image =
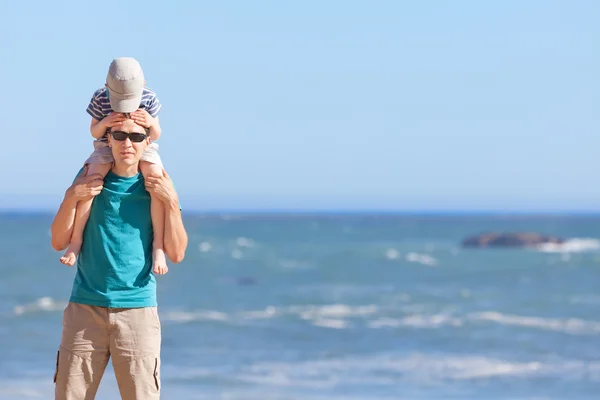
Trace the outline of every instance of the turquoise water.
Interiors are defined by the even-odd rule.
[[[191,239],[184,263],[170,266],[170,274],[158,278],[159,311],[163,326],[163,398],[168,399],[564,399],[599,398],[600,376],[600,217],[325,215],[189,215],[184,218]],[[0,248],[3,260],[0,264],[0,338],[4,344],[0,361],[0,399],[53,398],[52,378],[56,351],[60,339],[62,311],[69,296],[74,270],[58,263],[59,254],[50,249],[49,228],[52,214],[0,214]],[[464,250],[458,245],[463,237],[489,230],[532,231],[572,238],[564,247],[539,250]],[[98,399],[119,399],[115,378],[109,367],[100,388]]]

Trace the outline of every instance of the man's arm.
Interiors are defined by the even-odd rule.
[[[71,237],[76,213],[77,200],[70,194],[68,189],[64,198],[56,214],[51,227],[51,240],[52,246],[55,250],[60,251],[66,249],[70,242]]]
[[[187,234],[183,223],[180,209],[178,196],[167,173],[163,170],[163,177],[149,177],[145,179],[145,188],[163,202],[165,209],[164,251],[169,260],[174,263],[178,263],[182,261],[184,257],[188,242]]]
[[[82,172],[67,190],[53,221],[51,227],[51,239],[52,247],[58,251],[66,249],[70,242],[76,214],[76,208],[78,201],[88,199],[95,196],[101,192],[103,183],[102,176],[98,174],[85,176],[86,169]]]
[[[164,249],[167,256],[172,263],[180,263],[184,258],[188,240],[187,234],[183,224],[181,213],[178,200],[176,199],[168,203],[165,203],[165,220],[164,243]]]

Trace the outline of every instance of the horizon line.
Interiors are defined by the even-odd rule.
[[[516,209],[512,210],[486,209],[475,210],[461,209],[456,210],[448,209],[423,209],[419,210],[403,209],[370,209],[366,208],[346,209],[325,208],[321,209],[284,208],[262,209],[258,208],[252,209],[186,209],[185,206],[182,210],[183,214],[228,215],[346,215],[408,215],[467,216],[498,216],[496,215],[508,216],[512,215],[519,216],[596,216],[600,216],[600,210],[557,209],[541,210]],[[46,208],[8,208],[0,208],[0,214],[53,214],[57,211]]]

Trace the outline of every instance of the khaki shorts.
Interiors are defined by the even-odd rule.
[[[111,148],[108,146],[108,142],[99,139],[94,141],[94,151],[85,162],[84,164],[112,164],[114,160],[112,154]],[[161,159],[158,153],[159,145],[155,142],[151,142],[142,155],[141,160],[163,167]]]
[[[122,399],[133,400],[160,399],[160,362],[161,328],[156,307],[136,308],[109,308],[73,303],[69,303],[64,311],[62,339],[57,356],[54,378],[55,385],[55,400],[86,400],[95,398],[101,379],[110,357]]]

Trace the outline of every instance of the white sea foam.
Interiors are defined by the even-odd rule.
[[[352,306],[344,304],[328,304],[326,305],[267,306],[263,309],[241,311],[229,313],[212,310],[178,311],[165,311],[161,313],[161,319],[166,322],[184,323],[196,321],[205,321],[238,324],[244,324],[244,321],[263,320],[285,317],[299,318],[315,326],[339,329],[344,329],[356,326],[365,326],[373,329],[396,328],[403,327],[423,329],[436,329],[446,327],[459,327],[471,324],[492,323],[561,332],[574,335],[600,335],[600,321],[587,320],[576,318],[548,318],[505,314],[493,311],[482,312],[459,315],[451,312],[427,313],[423,305],[411,304],[401,307],[402,313],[409,313],[402,316],[389,315],[390,311],[397,313],[400,309],[383,309],[373,304]],[[60,306],[53,302],[41,299],[33,305],[16,307],[14,313],[18,315],[28,311],[41,310],[55,310],[64,308],[64,304]]]
[[[27,313],[37,312],[44,311],[48,312],[49,311],[63,311],[67,304],[66,302],[57,301],[49,297],[41,297],[34,301],[34,302],[22,305],[18,305],[14,307],[13,311],[15,315],[21,315]]]
[[[392,328],[401,326],[403,322],[399,319],[389,318],[385,317],[387,318],[379,318],[374,320],[368,321],[368,327],[375,329],[383,328],[388,327]]]
[[[314,305],[281,307],[269,306],[263,309],[255,310],[248,310],[230,313],[212,310],[178,311],[165,311],[161,313],[161,319],[165,322],[186,323],[196,321],[208,321],[239,324],[245,321],[271,319],[287,315],[307,321],[316,326],[342,329],[351,326],[349,318],[360,318],[364,319],[379,312],[378,307],[374,305],[350,306],[343,304],[331,304],[329,305]]]
[[[316,319],[312,319],[311,323],[316,326],[327,328],[337,329],[341,329],[348,328],[350,325],[349,321],[348,321],[341,319],[334,319],[328,318],[330,319],[322,318],[318,318]]]
[[[160,318],[164,321],[170,321],[183,323],[195,321],[229,321],[231,317],[227,314],[222,312],[217,311],[205,310],[198,311],[191,312],[179,311],[168,311],[161,313]]]
[[[302,319],[309,320],[324,318],[341,318],[350,317],[371,315],[376,313],[378,309],[376,305],[356,306],[350,306],[343,304],[331,304],[333,305],[310,306],[299,306],[301,307],[294,306],[290,308],[290,312],[298,313]]]
[[[474,320],[494,322],[505,325],[521,326],[568,333],[578,335],[596,335],[600,334],[600,322],[596,321],[592,321],[575,318],[567,318],[563,319],[521,316],[517,315],[509,315],[496,312],[483,312],[469,315],[469,319]]]
[[[403,317],[378,316],[366,322],[368,327],[374,329],[405,327],[428,329],[447,327],[458,327],[470,324],[475,324],[483,322],[560,332],[575,335],[600,335],[600,321],[587,320],[576,318],[547,318],[504,314],[492,311],[459,315],[454,315],[450,313],[444,313],[430,314],[424,313],[422,307],[408,306],[402,309],[413,313]]]
[[[204,241],[199,244],[199,251],[203,253],[208,252],[212,250],[212,245],[211,243],[207,241]]]
[[[417,315],[413,315],[405,317],[400,320],[402,325],[405,326],[421,328],[437,328],[443,326],[459,326],[463,325],[463,320],[460,319],[451,315],[442,314],[428,315]]]
[[[238,237],[236,240],[237,247],[238,246],[244,248],[250,248],[255,246],[255,242],[251,239],[244,237]]]
[[[600,240],[591,238],[576,238],[565,241],[561,244],[547,243],[536,246],[536,250],[541,252],[552,253],[574,253],[594,251],[600,249]]]
[[[425,254],[421,254],[412,252],[406,255],[406,261],[417,263],[429,266],[437,266],[439,261],[435,259],[435,258]]]
[[[247,311],[241,312],[239,315],[244,319],[252,320],[255,319],[269,319],[275,317],[279,313],[276,307],[269,306],[264,309],[265,310]]]
[[[400,254],[397,250],[393,248],[389,248],[385,253],[386,258],[390,260],[396,260],[399,258]]]
[[[191,380],[211,378],[222,378],[230,381],[256,384],[257,387],[244,389],[244,393],[220,398],[225,399],[291,399],[297,397],[285,395],[298,388],[312,389],[349,388],[366,385],[382,388],[395,388],[407,383],[411,385],[451,385],[455,382],[475,382],[509,378],[517,383],[519,379],[558,379],[576,382],[600,383],[600,362],[571,359],[531,359],[519,361],[479,355],[439,354],[425,354],[421,353],[407,354],[380,353],[368,355],[306,360],[245,363],[233,368],[229,364],[225,367],[205,368],[163,365],[164,370],[171,376],[174,372],[168,370],[176,368],[176,375],[178,380]],[[6,381],[0,381],[0,398],[50,398],[53,389],[51,381]],[[176,398],[193,398],[180,386],[174,386],[171,391],[178,392]],[[114,384],[107,387],[104,383],[100,389],[115,396],[118,392]],[[306,399],[342,399],[315,393],[318,397],[306,396]],[[258,390],[257,397],[248,397],[248,390]],[[282,396],[272,396],[283,389]],[[347,400],[356,397],[342,397]],[[109,379],[106,383],[115,382]],[[356,398],[369,399],[362,396]]]
[[[263,371],[253,371],[239,374],[234,378],[249,383],[273,386],[300,387],[315,389],[323,389],[331,387],[336,383],[319,377],[303,377],[299,379],[286,373],[273,370]]]
[[[522,361],[512,361],[475,355],[452,355],[446,354],[432,355],[418,354],[402,356],[384,354],[362,357],[354,357],[285,363],[277,362],[257,363],[236,374],[235,378],[244,381],[276,386],[323,388],[361,384],[380,385],[397,385],[405,379],[413,382],[432,383],[450,380],[467,380],[490,379],[502,377],[523,378],[537,377],[545,378],[582,379],[600,381],[600,363],[575,360],[559,360],[548,362],[538,360]]]
[[[330,304],[332,305],[308,306],[293,306],[286,309],[286,312],[299,315],[301,319],[309,321],[316,326],[337,329],[344,329],[352,326],[351,322],[346,319],[351,318],[363,318],[378,313],[378,308],[376,305],[350,306],[343,304]]]
[[[409,252],[404,257],[406,261],[414,263],[418,263],[423,265],[432,266],[436,266],[439,264],[438,260],[431,256],[426,254],[421,254],[414,252]],[[401,253],[396,249],[392,248],[388,248],[385,252],[385,257],[389,260],[396,260],[400,259]]]

